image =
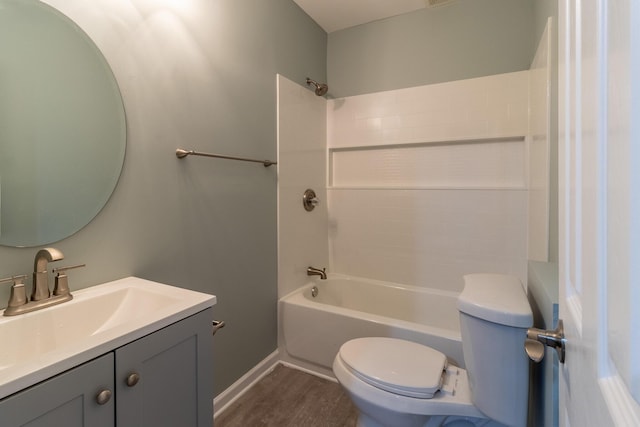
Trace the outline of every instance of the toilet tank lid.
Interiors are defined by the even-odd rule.
[[[531,309],[521,281],[516,277],[507,275],[495,274],[472,274],[464,276],[465,287],[458,298],[457,304],[459,311],[478,318],[502,325],[526,328],[531,327],[533,323],[533,318]]]

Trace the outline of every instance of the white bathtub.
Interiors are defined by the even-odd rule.
[[[298,290],[282,298],[279,303],[284,345],[287,352],[292,357],[330,369],[334,358],[343,343],[354,338],[370,336],[396,337],[424,344],[441,351],[457,366],[464,367],[458,312],[456,306],[458,293],[408,286],[338,275],[330,275],[327,280],[314,279]],[[318,289],[318,295],[314,298],[311,291],[315,285]]]

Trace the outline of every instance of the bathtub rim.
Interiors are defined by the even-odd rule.
[[[354,276],[341,273],[327,273],[327,279],[341,279],[349,281],[361,281],[370,283],[374,285],[416,291],[422,293],[429,293],[443,296],[447,296],[457,298],[461,292],[444,290],[436,288],[431,288],[394,282],[386,281],[358,276]],[[285,295],[279,298],[279,302],[297,293],[300,293],[310,285],[320,285],[325,281],[318,277],[310,278],[306,283]]]
[[[461,342],[462,338],[459,330],[446,329],[367,312],[333,305],[313,300],[305,296],[305,292],[310,293],[310,289],[314,286],[322,286],[323,279],[313,278],[308,281],[302,286],[282,297],[278,300],[278,304],[284,304],[289,303],[309,308],[315,310],[319,310],[343,316],[347,316],[351,313],[358,313],[358,318],[380,324],[389,324],[390,319],[393,324],[406,329],[412,329],[417,331],[442,337],[448,339]],[[433,294],[457,299],[459,292],[401,284],[336,273],[327,274],[328,279],[342,279],[350,281],[363,281],[374,285],[412,291],[425,294]]]

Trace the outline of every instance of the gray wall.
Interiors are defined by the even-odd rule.
[[[558,0],[534,0],[534,17],[533,40],[537,43],[543,33],[548,17],[554,17],[555,33],[555,40],[557,43],[557,36]]]
[[[112,198],[95,220],[75,235],[52,245],[65,252],[64,264],[87,263],[87,267],[69,274],[72,290],[131,275],[215,294],[219,298],[214,313],[228,325],[215,336],[215,393],[219,393],[277,348],[277,276],[276,169],[254,164],[202,158],[176,159],[174,152],[177,147],[245,156],[276,159],[276,72],[302,84],[306,76],[326,81],[326,34],[290,0],[193,0],[178,2],[135,0],[128,2],[65,0],[46,0],[74,19],[94,40],[111,64],[123,94],[128,124],[128,144],[122,176]],[[0,248],[0,277],[31,272],[36,248]],[[0,296],[0,306],[4,306],[9,294],[6,287]]]
[[[331,96],[339,97],[463,79],[528,69],[537,44],[533,37],[533,12],[534,0],[459,0],[445,6],[430,8],[335,32],[329,34],[327,63]]]

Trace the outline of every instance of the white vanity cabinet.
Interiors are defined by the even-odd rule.
[[[212,338],[211,331],[212,309],[209,308],[118,348],[92,360],[0,400],[0,426],[5,427],[23,426],[36,427],[62,426],[67,427],[176,427],[210,427],[213,421],[212,390]],[[98,404],[98,395],[102,392],[103,401]]]

